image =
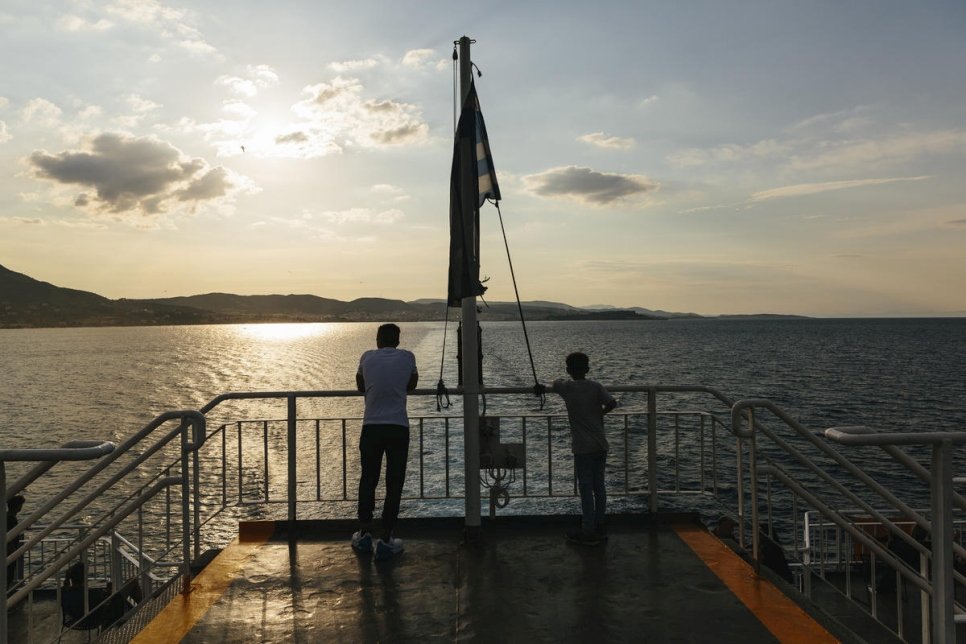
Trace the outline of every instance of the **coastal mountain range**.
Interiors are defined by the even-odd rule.
[[[132,326],[279,322],[417,321],[445,319],[446,312],[444,300],[425,299],[406,301],[370,297],[344,301],[311,295],[241,295],[218,293],[155,299],[110,299],[94,293],[52,285],[0,266],[0,328],[64,327],[81,326]],[[677,313],[636,307],[625,309],[604,305],[583,308],[555,302],[531,301],[522,304],[526,320],[657,320],[704,317],[693,313]],[[519,313],[515,302],[481,302],[480,320],[518,320]]]

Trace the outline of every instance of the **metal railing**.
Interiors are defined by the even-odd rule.
[[[867,593],[853,593],[853,562],[844,557],[839,561],[845,580],[840,592],[903,638],[909,638],[910,602],[904,599],[903,584],[919,590],[920,641],[955,642],[956,613],[964,610],[955,601],[955,584],[966,584],[966,579],[953,565],[954,557],[966,558],[966,550],[954,540],[954,511],[966,511],[966,499],[953,491],[953,451],[966,442],[966,432],[928,432],[880,433],[864,427],[838,427],[816,432],[802,426],[771,401],[751,399],[737,402],[732,408],[732,430],[738,438],[739,536],[742,546],[750,533],[752,557],[760,565],[762,535],[773,529],[776,513],[787,512],[796,526],[805,516],[834,526],[864,557],[861,564]],[[801,542],[796,534],[790,553],[802,570],[802,591],[812,596],[812,576],[830,579],[826,544],[813,542],[807,525]],[[882,449],[881,468],[903,484],[888,488],[844,455],[843,448],[852,451],[862,447]],[[882,597],[876,586],[890,575],[897,581],[894,613],[885,614],[878,608]],[[928,469],[898,446],[922,446],[932,450]],[[760,421],[761,410],[782,421],[778,431]],[[928,514],[917,510],[925,500],[930,505]],[[875,454],[863,452],[867,463],[875,462]],[[784,496],[772,489],[773,482],[782,486]]]
[[[20,544],[7,555],[8,565],[28,556],[25,576],[6,597],[9,606],[52,584],[69,564],[111,539],[112,584],[133,573],[141,577],[146,595],[173,579],[189,592],[190,564],[205,549],[226,544],[235,535],[235,520],[242,516],[266,517],[283,505],[282,519],[297,520],[300,507],[313,506],[313,515],[353,517],[358,460],[354,455],[360,419],[350,416],[298,417],[300,400],[359,397],[356,391],[306,391],[298,392],[235,392],[218,396],[200,410],[166,413],[62,485],[7,534],[7,544]],[[922,499],[906,499],[876,481],[831,444],[882,441],[882,435],[836,430],[820,434],[805,428],[768,400],[733,401],[713,388],[701,386],[607,387],[632,402],[607,417],[609,496],[652,511],[673,498],[708,499],[716,510],[737,511],[741,548],[750,540],[752,560],[761,566],[761,525],[774,537],[776,526],[798,526],[806,515],[834,526],[871,556],[871,565],[889,567],[902,581],[929,597],[922,641],[946,641],[954,607],[948,589],[965,580],[948,569],[954,552],[966,557],[960,546],[940,540],[927,550],[910,535],[903,522],[934,533],[954,507],[966,509],[966,500],[952,492],[949,456],[960,434],[887,435],[882,449],[909,472],[909,479],[926,481],[937,493],[929,514],[916,511]],[[508,479],[500,472],[481,471],[480,487],[491,487],[491,514],[510,497],[528,511],[576,494],[565,415],[525,412],[510,404],[501,418],[499,441],[519,444],[522,456]],[[412,415],[410,471],[403,497],[436,506],[433,513],[458,514],[459,508],[446,502],[465,497],[462,418],[443,415]],[[811,540],[798,538],[789,550],[808,595],[812,577],[830,568]],[[895,539],[929,557],[933,570],[926,576],[878,541],[862,523],[863,517],[883,527]],[[245,419],[233,406],[274,400],[285,402],[284,418]],[[928,469],[896,446],[915,441],[930,443],[938,452]],[[44,461],[5,490],[8,499],[42,476],[52,476],[51,465]],[[529,388],[487,388],[485,393],[491,400],[532,394]],[[755,415],[767,411],[783,422],[773,431]],[[76,528],[77,517],[99,507],[88,527]],[[20,450],[2,450],[0,460],[26,460]],[[54,554],[31,558],[39,548],[51,548]],[[212,422],[218,413],[244,418]],[[144,533],[146,520],[164,528]],[[709,400],[711,409],[694,410],[700,401]],[[418,390],[414,396],[435,396],[435,390]],[[872,615],[878,616],[873,579]],[[895,631],[905,637],[901,613]],[[177,427],[160,429],[175,420]]]
[[[104,540],[110,540],[112,563],[106,588],[121,589],[128,574],[135,577],[145,598],[155,592],[162,578],[156,572],[166,568],[163,578],[180,578],[184,592],[189,587],[192,552],[197,556],[200,545],[198,526],[190,521],[190,491],[197,488],[197,466],[192,470],[192,459],[204,442],[206,430],[205,417],[195,410],[165,412],[121,444],[89,442],[72,442],[59,449],[0,449],[0,492],[8,502],[31,485],[30,512],[8,528],[5,513],[0,525],[6,537],[8,570],[24,571],[21,579],[14,575],[12,588],[8,588],[8,575],[3,575],[3,595],[8,608],[24,602],[32,606],[35,593],[59,587],[59,580],[70,566],[79,564],[84,570]],[[88,603],[88,584],[104,572],[95,568],[93,576],[85,573],[82,580],[85,615],[77,616],[76,622],[89,621],[99,607]],[[6,466],[7,462],[33,462],[37,463],[15,481],[7,485]],[[0,617],[0,641],[8,641],[9,623],[5,609]],[[33,633],[33,612],[28,609],[26,617],[18,613],[18,621],[27,621],[27,636]],[[89,461],[87,468],[62,471],[70,461]],[[164,526],[167,539],[145,536],[159,525]],[[175,567],[164,558],[178,548]],[[33,496],[38,488],[50,492],[47,498]],[[136,545],[123,538],[121,534],[137,535]],[[177,500],[172,495],[173,488],[181,488]],[[59,638],[59,627],[53,630],[54,639]]]

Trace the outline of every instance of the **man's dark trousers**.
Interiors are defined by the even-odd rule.
[[[361,473],[359,488],[358,519],[363,526],[371,524],[375,505],[375,493],[381,473],[383,453],[386,457],[386,493],[381,520],[383,536],[387,537],[391,535],[399,513],[400,501],[405,478],[408,454],[409,436],[409,428],[398,425],[384,424],[363,425],[360,441]]]

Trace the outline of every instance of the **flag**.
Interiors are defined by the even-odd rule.
[[[487,198],[499,200],[500,194],[475,86],[472,82],[463,105],[456,132],[451,173],[450,218],[450,241],[448,306],[459,307],[463,298],[480,295],[486,290],[479,278],[479,209]],[[472,228],[466,225],[470,216],[473,224]]]

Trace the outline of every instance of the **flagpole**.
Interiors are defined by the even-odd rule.
[[[478,325],[476,296],[472,295],[461,300],[463,330],[462,335],[462,351],[464,430],[465,529],[466,537],[471,540],[477,538],[481,525],[481,506],[479,476],[479,404],[480,382],[479,347],[477,329]],[[471,38],[464,36],[459,39],[461,106],[465,101],[472,82],[472,63],[470,54]],[[478,194],[474,194],[473,186],[464,184],[463,204],[474,204],[473,208],[463,209],[464,225],[469,233],[468,238],[477,240],[477,233],[474,229],[479,207]],[[478,248],[465,250],[473,252],[472,263],[479,264]]]

